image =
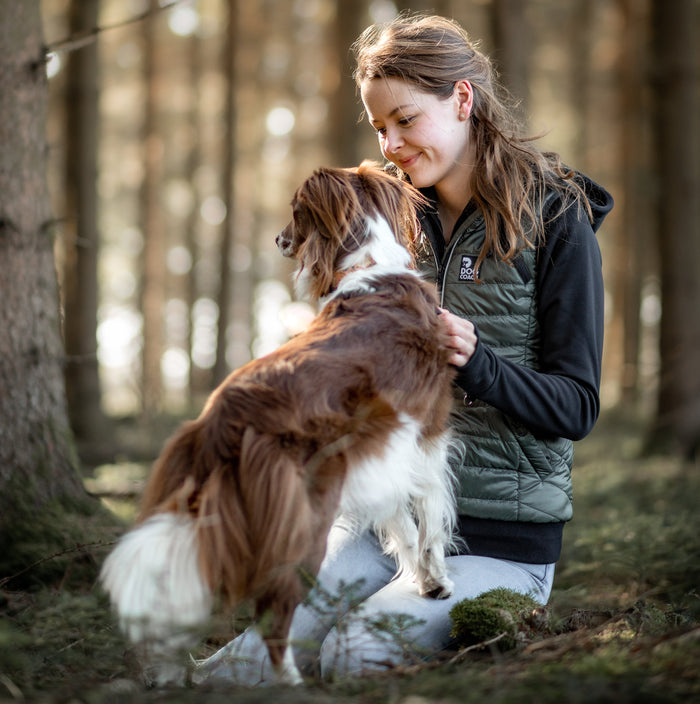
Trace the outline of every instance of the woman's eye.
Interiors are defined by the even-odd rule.
[[[408,126],[413,122],[414,118],[411,116],[407,116],[399,119],[398,122],[399,125],[404,127]]]
[[[384,136],[386,133],[386,128],[382,128],[375,128],[375,131],[378,136]]]

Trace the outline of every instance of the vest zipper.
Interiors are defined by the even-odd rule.
[[[480,215],[480,211],[476,210],[466,219],[460,228],[460,234],[452,237],[443,260],[445,266],[441,266],[437,261],[437,257],[433,251],[433,254],[436,260],[438,272],[440,300],[440,307],[444,307],[444,293],[446,273],[448,269],[455,250],[460,241],[465,238],[474,222]]]

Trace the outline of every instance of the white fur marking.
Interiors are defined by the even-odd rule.
[[[452,477],[447,461],[448,435],[443,435],[427,446],[419,442],[421,425],[407,414],[401,414],[402,425],[390,436],[382,456],[369,458],[349,469],[341,497],[340,511],[359,532],[373,526],[387,553],[396,555],[399,573],[409,573],[416,577],[421,593],[433,593],[444,598],[453,592],[453,583],[447,576],[445,550],[450,544],[456,521]]]
[[[194,628],[206,622],[212,607],[212,595],[199,570],[196,535],[192,519],[165,512],[152,517],[123,536],[103,565],[100,578],[118,614],[121,626],[133,643],[147,642],[154,651],[166,653],[192,644]]]
[[[405,247],[399,243],[387,220],[380,215],[373,218],[368,218],[367,223],[368,236],[365,244],[344,258],[340,269],[351,269],[356,266],[361,266],[370,261],[381,267],[409,268],[411,264],[411,256]]]

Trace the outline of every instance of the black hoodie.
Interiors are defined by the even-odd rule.
[[[541,339],[540,369],[536,371],[507,361],[479,341],[472,357],[458,372],[457,382],[471,397],[481,399],[519,421],[536,435],[559,436],[574,440],[582,439],[592,428],[599,414],[599,388],[603,340],[604,298],[600,253],[595,233],[613,206],[612,195],[591,180],[580,175],[579,182],[583,185],[592,209],[593,223],[589,222],[584,212],[573,206],[548,224],[544,243],[539,247],[536,286]],[[439,261],[446,247],[437,217],[427,213],[423,224]],[[455,227],[468,215],[472,207],[468,205]],[[550,203],[550,213],[560,207],[559,201]],[[433,196],[427,188],[424,194]]]
[[[561,207],[558,201],[552,202],[545,216],[546,228],[545,239],[537,251],[536,289],[541,349],[538,370],[516,364],[498,355],[480,339],[470,360],[458,370],[457,383],[471,398],[480,399],[518,421],[538,437],[562,437],[572,440],[579,440],[589,433],[598,418],[604,318],[604,294],[600,251],[595,234],[613,205],[612,195],[586,177],[578,175],[588,197],[593,215],[592,224],[582,209],[572,206],[550,221],[547,216]],[[559,558],[564,523],[523,523],[461,516],[460,533],[466,538],[470,553],[530,563],[553,563]],[[424,230],[439,261],[443,260],[445,244],[436,211],[429,207],[422,215]],[[454,229],[473,211],[474,205],[468,205]],[[433,189],[426,189],[424,195],[435,198]]]

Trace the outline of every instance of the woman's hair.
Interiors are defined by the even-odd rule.
[[[456,82],[468,80],[473,88],[473,104],[470,118],[472,139],[475,145],[476,162],[472,178],[473,197],[485,217],[486,238],[477,266],[489,252],[501,260],[510,261],[522,247],[532,247],[544,234],[544,195],[547,188],[553,188],[562,194],[559,212],[574,203],[589,205],[581,187],[576,183],[573,172],[565,168],[557,154],[542,152],[532,144],[537,137],[526,136],[507,105],[508,99],[504,90],[496,81],[490,60],[474,46],[465,30],[456,22],[442,17],[417,14],[401,14],[389,23],[369,26],[352,46],[356,62],[354,77],[358,87],[363,81],[380,78],[403,79],[420,90],[446,100],[452,95]]]

